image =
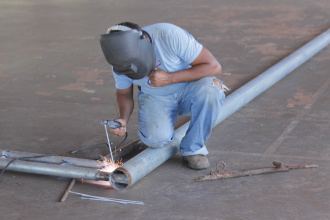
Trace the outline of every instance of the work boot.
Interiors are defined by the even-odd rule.
[[[200,169],[205,169],[209,167],[210,165],[210,164],[207,157],[203,155],[192,155],[190,156],[183,156],[183,160],[186,161],[188,161],[188,165],[190,168],[199,170]]]

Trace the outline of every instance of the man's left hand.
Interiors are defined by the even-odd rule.
[[[170,84],[172,84],[171,78],[171,74],[159,68],[155,68],[155,70],[148,75],[148,76],[150,80],[150,85],[154,87],[159,87],[164,86]]]

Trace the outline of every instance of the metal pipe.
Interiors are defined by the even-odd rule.
[[[13,158],[28,157],[32,157],[30,158],[23,159],[26,161],[32,161],[59,164],[67,164],[72,166],[76,166],[94,168],[100,168],[101,163],[95,160],[68,157],[56,156],[49,156],[45,155],[45,157],[37,157],[39,156],[43,156],[43,154],[32,153],[16,151],[12,151],[1,149],[0,150],[0,157],[3,158],[10,158],[15,159]]]
[[[94,168],[81,167],[62,165],[55,164],[30,161],[15,160],[8,166],[8,170],[15,171],[30,173],[48,175],[64,177],[81,179],[90,180],[109,180],[109,173],[99,171],[98,169]],[[0,158],[0,168],[6,167],[8,163],[12,161],[12,159],[8,159]]]
[[[273,66],[228,96],[225,100],[218,118],[214,124],[213,127],[217,125],[225,119],[273,85],[324,48],[330,43],[330,29],[327,30]],[[170,143],[162,148],[155,149],[149,148],[139,154],[116,169],[113,175],[122,176],[126,176],[128,180],[127,184],[118,182],[110,174],[110,180],[111,184],[115,189],[120,190],[132,185],[170,158],[179,151],[179,145],[187,130],[190,122],[188,122],[176,130],[175,131],[175,139]]]

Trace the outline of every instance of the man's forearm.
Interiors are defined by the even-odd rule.
[[[134,104],[133,95],[131,94],[118,94],[117,92],[116,97],[117,106],[118,116],[126,121],[126,123],[127,123],[134,108]]]
[[[192,68],[182,70],[175,72],[167,72],[161,69],[157,69],[153,72],[148,75],[150,79],[151,85],[152,86],[158,87],[176,83],[185,82],[189,82],[198,80],[202,78],[210,76],[214,76],[221,73],[222,71],[221,65],[219,63],[214,57],[207,49],[203,47],[202,51],[196,59],[190,64]]]
[[[133,100],[126,97],[122,95],[118,96],[117,97],[117,109],[119,117],[126,120],[127,123],[129,119],[134,107],[134,103]]]
[[[152,73],[148,74],[151,82],[151,86],[153,86],[158,87],[176,83],[185,82],[189,82],[198,80],[202,78],[210,76],[214,76],[221,73],[222,69],[219,63],[218,62],[214,64],[199,64],[195,65],[188,69],[182,70],[175,72],[170,72],[170,73],[160,69],[156,69],[156,71]]]
[[[195,81],[205,77],[212,76],[216,75],[221,73],[222,71],[220,64],[216,63],[218,64],[199,64],[191,67],[191,68],[172,73],[169,74],[171,79],[172,83],[177,83],[191,81]]]
[[[170,76],[172,83],[176,83],[194,81],[198,80],[202,78],[210,76],[214,76],[221,73],[222,72],[222,68],[218,61],[215,58],[204,46],[201,52],[197,58],[191,63],[191,68],[171,73]]]

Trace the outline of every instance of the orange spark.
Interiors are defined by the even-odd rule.
[[[100,171],[111,173],[118,167],[123,164],[122,161],[122,159],[118,160],[113,163],[112,162],[110,158],[108,158],[101,156],[100,160],[97,161],[100,163]]]

